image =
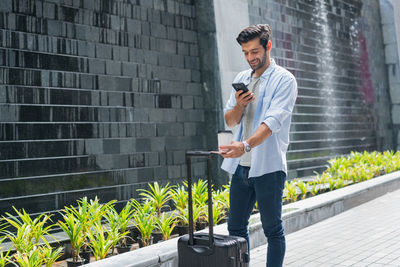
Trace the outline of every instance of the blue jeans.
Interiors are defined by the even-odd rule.
[[[278,267],[282,266],[286,247],[286,243],[284,233],[284,229],[281,217],[282,209],[282,197],[286,175],[284,172],[280,171],[263,175],[264,176],[248,178],[249,167],[244,167],[239,165],[231,180],[230,193],[230,207],[228,221],[228,230],[230,235],[244,237],[248,242],[250,248],[249,242],[248,221],[255,203],[257,201],[264,233],[268,240],[267,261],[267,267]]]

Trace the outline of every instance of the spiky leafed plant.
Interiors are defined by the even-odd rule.
[[[146,246],[150,244],[151,235],[156,225],[155,222],[154,211],[154,207],[151,202],[147,200],[142,204],[136,200],[134,198],[132,201],[132,207],[133,205],[135,211],[134,214],[133,218],[135,226],[138,230],[139,230],[143,246]]]
[[[226,217],[226,211],[224,205],[224,204],[217,200],[213,200],[215,201],[212,204],[212,216],[213,225],[217,225],[220,221]],[[208,206],[207,205],[204,209],[205,221],[209,222],[210,219],[208,217],[208,212],[205,212],[208,210]]]
[[[15,253],[13,256],[14,261],[18,264],[19,267],[41,267],[43,263],[44,265],[44,260],[42,256],[41,250],[37,248],[36,248],[32,250],[31,251],[22,253],[20,252]]]
[[[193,183],[192,190],[193,197],[193,201],[194,205],[202,206],[206,205],[208,198],[207,188],[208,186],[207,181],[205,181],[201,179],[200,178],[197,182]],[[183,182],[186,187],[188,186],[187,182]]]
[[[160,217],[156,218],[156,226],[158,230],[162,233],[163,239],[164,240],[168,240],[172,232],[176,225],[177,220],[175,212],[171,212],[168,216],[166,212],[162,213]]]
[[[115,199],[104,204],[100,203],[98,198],[88,200],[87,196],[77,200],[78,207],[71,206],[69,207],[65,207],[65,211],[67,211],[75,216],[78,221],[83,225],[81,230],[84,238],[84,242],[81,248],[84,250],[86,250],[88,243],[87,241],[90,228],[95,222],[100,223],[101,219],[106,212],[109,206],[113,205],[116,201]],[[81,251],[77,251],[78,254]]]
[[[133,223],[132,221],[134,213],[131,202],[128,202],[120,212],[118,213],[113,205],[108,208],[106,213],[104,215],[104,219],[105,217],[106,221],[110,228],[117,232],[123,232],[121,233],[127,232],[128,227]],[[126,247],[127,245],[126,240],[126,236],[123,236],[118,242],[120,246]]]
[[[329,165],[326,171],[324,172],[328,172],[332,175],[337,175],[337,172],[338,174],[340,168],[344,166],[347,167],[351,165],[351,164],[347,158],[343,156],[342,157],[336,158],[336,157],[332,159],[328,160]]]
[[[339,189],[345,186],[346,184],[345,185],[345,180],[338,178],[340,179],[336,179],[335,185],[335,189]]]
[[[175,189],[174,187],[171,191],[170,189],[170,194],[173,202],[176,209],[184,209],[187,207],[188,203],[188,193],[185,186],[181,185],[182,186],[177,185]]]
[[[6,237],[5,236],[1,238],[0,239],[0,267],[4,267],[10,263],[15,265],[12,261],[10,256],[11,248],[11,246],[7,251],[3,251],[3,247],[1,245],[2,243]],[[0,234],[4,229],[3,224],[1,224],[0,227]]]
[[[157,217],[160,217],[162,208],[168,205],[165,204],[172,198],[170,193],[169,192],[172,187],[167,182],[166,186],[162,187],[159,186],[158,182],[154,182],[154,184],[153,185],[149,184],[150,190],[143,189],[139,189],[137,190],[141,192],[139,195],[152,202],[155,209],[156,209]]]
[[[4,231],[6,235],[6,238],[9,239],[15,248],[17,252],[24,253],[31,251],[35,246],[35,245],[32,238],[32,233],[31,226],[27,225],[28,224],[23,224],[23,225],[17,228],[16,232],[8,231]]]
[[[0,252],[0,267],[5,267],[10,265],[8,264],[14,264],[16,266],[11,259],[10,254],[10,250],[9,250],[4,253],[5,252]],[[1,250],[1,246],[0,248]]]
[[[120,232],[119,229],[112,229],[105,226],[98,222],[95,222],[90,231],[88,235],[90,242],[90,247],[96,260],[104,259],[112,248],[115,246],[118,241],[128,234],[128,232]]]
[[[207,206],[206,205],[200,206],[196,204],[194,204],[193,207],[193,214],[192,212],[193,217],[193,221],[194,225],[193,226],[195,230],[196,228],[196,223],[199,219],[199,218],[205,214],[206,210],[205,210]],[[181,226],[184,226],[189,224],[189,213],[188,208],[183,208],[185,209],[178,209],[177,217]]]
[[[55,262],[62,256],[63,251],[63,247],[59,247],[55,249],[50,246],[45,245],[40,248],[41,250],[41,254],[43,259],[43,263],[45,266],[46,267],[52,267]]]
[[[296,186],[299,188],[301,195],[301,199],[305,199],[307,195],[308,189],[307,184],[303,181],[299,180],[296,182]]]
[[[84,217],[78,218],[74,214],[71,209],[64,209],[62,214],[63,220],[58,220],[58,224],[62,230],[66,233],[70,241],[72,248],[72,258],[74,262],[81,261],[79,254],[80,250],[86,242],[86,237],[84,233],[87,226],[85,224],[86,222]]]
[[[25,240],[19,240],[22,242],[26,242],[26,244],[22,244],[20,245],[25,246],[29,244],[36,245],[41,241],[48,245],[48,241],[46,240],[45,235],[51,236],[50,233],[51,230],[54,226],[54,224],[50,224],[51,220],[51,216],[46,214],[42,214],[33,219],[30,216],[23,208],[20,212],[14,206],[13,208],[17,216],[15,216],[9,213],[4,214],[8,217],[3,216],[2,219],[4,221],[15,228],[20,235],[23,233]],[[9,236],[13,235],[13,231],[5,231]],[[21,253],[27,251],[20,251]],[[22,229],[19,231],[17,230]]]
[[[291,181],[293,182],[286,181],[285,184],[285,188],[284,190],[286,194],[285,200],[290,203],[296,201],[298,196],[297,191],[296,181]]]
[[[310,184],[311,188],[311,191],[310,192],[312,196],[314,196],[319,192],[320,188],[320,184],[318,183],[311,182]]]

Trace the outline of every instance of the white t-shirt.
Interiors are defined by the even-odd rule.
[[[260,77],[251,77],[251,80],[249,85],[247,86],[250,91],[254,93],[254,95],[255,99],[250,103],[246,106],[243,116],[242,121],[243,119],[243,130],[242,141],[244,141],[252,135],[253,121],[256,110],[259,97],[259,91]],[[241,157],[239,165],[250,167],[251,163],[251,151],[244,153]]]

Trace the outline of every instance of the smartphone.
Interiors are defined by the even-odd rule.
[[[237,91],[241,90],[243,91],[240,95],[249,91],[245,84],[243,83],[232,83],[233,88]]]

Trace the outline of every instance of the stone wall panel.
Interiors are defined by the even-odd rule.
[[[204,122],[204,106],[194,103],[193,95],[197,95],[196,103],[201,103],[201,88],[199,76],[199,56],[195,52],[198,41],[194,21],[194,3],[175,0],[113,1],[94,1],[4,0],[0,7],[0,214],[11,210],[11,204],[32,213],[58,210],[84,196],[93,197],[97,195],[104,201],[115,199],[123,201],[136,196],[136,189],[146,187],[147,182],[158,181],[165,184],[167,178],[173,183],[183,179],[187,173],[182,173],[185,150],[193,148],[206,148],[205,139],[195,134],[196,125]],[[184,130],[184,125],[193,125],[194,130]],[[172,152],[168,158],[164,151]],[[199,170],[198,174],[204,174],[206,170]]]

